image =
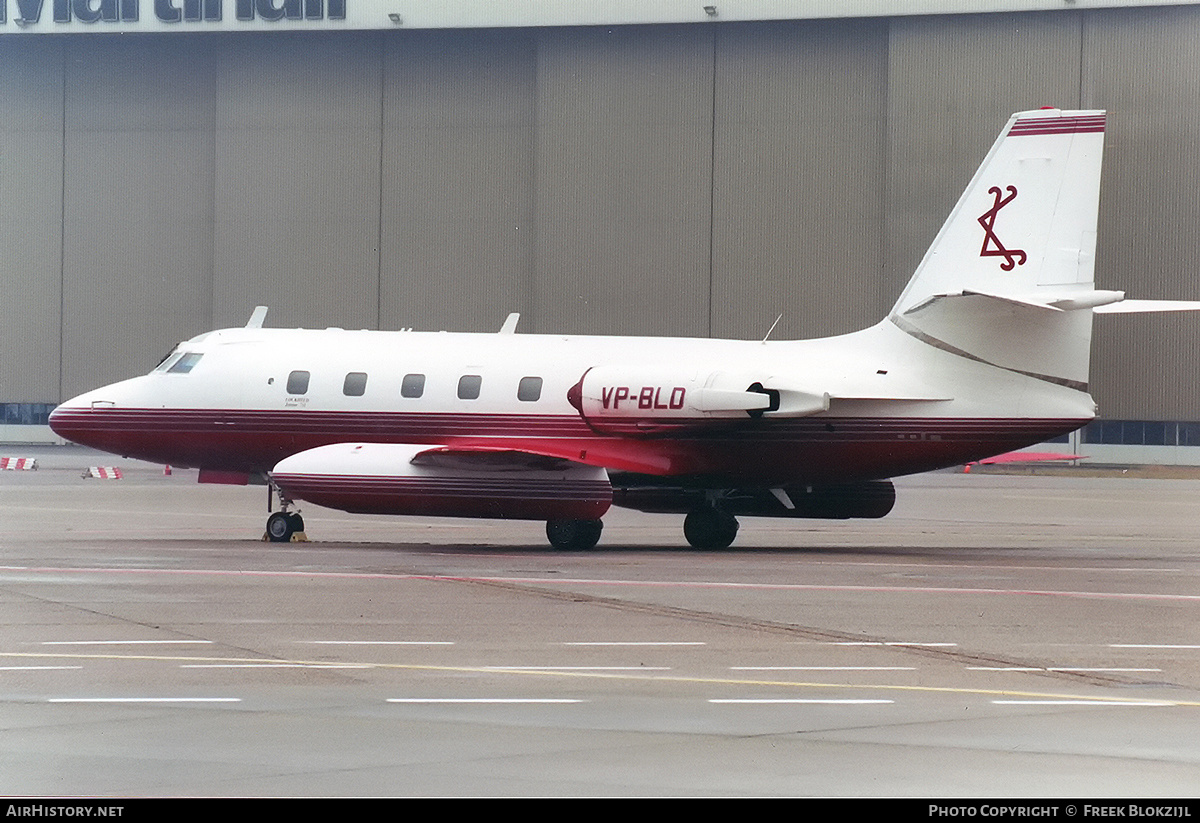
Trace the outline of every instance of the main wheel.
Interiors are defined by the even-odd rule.
[[[296,529],[294,525],[294,519],[299,516],[282,512],[274,512],[268,519],[266,525],[266,532],[268,539],[272,542],[289,542]]]
[[[549,520],[546,526],[546,533],[550,543],[555,549],[564,550],[587,550],[596,546],[600,538],[603,526],[602,520]]]
[[[690,545],[700,549],[721,549],[729,547],[736,537],[738,530],[738,522],[734,516],[710,506],[692,510],[686,517],[684,523],[684,535]]]

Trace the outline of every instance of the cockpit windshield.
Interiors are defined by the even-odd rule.
[[[166,368],[169,361],[173,363],[179,354],[179,347],[183,344],[178,344],[169,351],[167,355],[160,360],[152,371],[153,372],[165,371]]]
[[[175,351],[159,364],[154,371],[158,373],[164,373],[185,374],[190,372],[203,355],[200,353]]]

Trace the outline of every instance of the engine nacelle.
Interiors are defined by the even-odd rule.
[[[354,513],[544,520],[573,519],[598,520],[611,506],[612,489],[604,469],[561,460],[507,452],[464,453],[448,449],[441,455],[437,446],[405,444],[368,444],[342,443],[310,449],[278,462],[271,476],[286,497]]]
[[[809,414],[828,409],[829,395],[765,388],[762,382],[748,375],[717,371],[710,372],[662,367],[628,367],[602,366],[589,369],[568,393],[568,399],[593,430],[607,434],[646,435],[734,423],[780,411],[781,398],[785,398],[789,417]]]
[[[775,386],[770,378],[758,379],[750,375],[720,371],[689,370],[665,367],[632,367],[602,366],[590,368],[568,393],[568,399],[592,429],[600,433],[635,436],[728,426],[763,416],[804,416],[829,410],[830,394]]]
[[[823,519],[880,518],[888,514],[894,506],[896,489],[890,480],[878,480],[858,483],[833,484],[811,487],[787,487],[782,490],[784,499],[770,489],[744,489],[730,490],[720,497],[718,504],[722,510],[734,515]],[[686,513],[706,505],[708,500],[705,490],[666,486],[640,486],[614,489],[613,503],[618,506],[654,513]]]

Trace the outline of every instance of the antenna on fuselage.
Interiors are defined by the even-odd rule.
[[[771,325],[766,334],[761,342],[765,343],[775,328],[782,318],[783,314],[781,312]]]
[[[246,324],[245,328],[261,328],[268,311],[268,306],[257,306],[253,311],[251,316]]]
[[[498,333],[501,334],[515,334],[520,315],[521,314],[515,312],[509,314],[503,324]]]

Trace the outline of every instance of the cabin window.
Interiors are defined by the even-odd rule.
[[[543,381],[541,377],[532,376],[522,377],[519,383],[517,395],[519,401],[534,402],[540,399]]]
[[[303,395],[308,391],[310,376],[310,371],[296,370],[290,373],[287,382],[286,390],[289,395]]]
[[[172,373],[183,374],[189,373],[202,357],[202,353],[187,353],[183,355],[169,367],[168,372]]]
[[[478,399],[480,393],[481,381],[482,379],[480,375],[463,375],[460,379],[458,385],[457,395],[459,399],[470,400]]]
[[[420,398],[423,394],[425,383],[425,374],[414,373],[405,375],[402,381],[401,388],[401,396],[407,398]]]
[[[344,395],[349,396],[360,396],[364,395],[367,381],[367,374],[360,372],[352,372],[347,374],[344,381],[343,390]]]

